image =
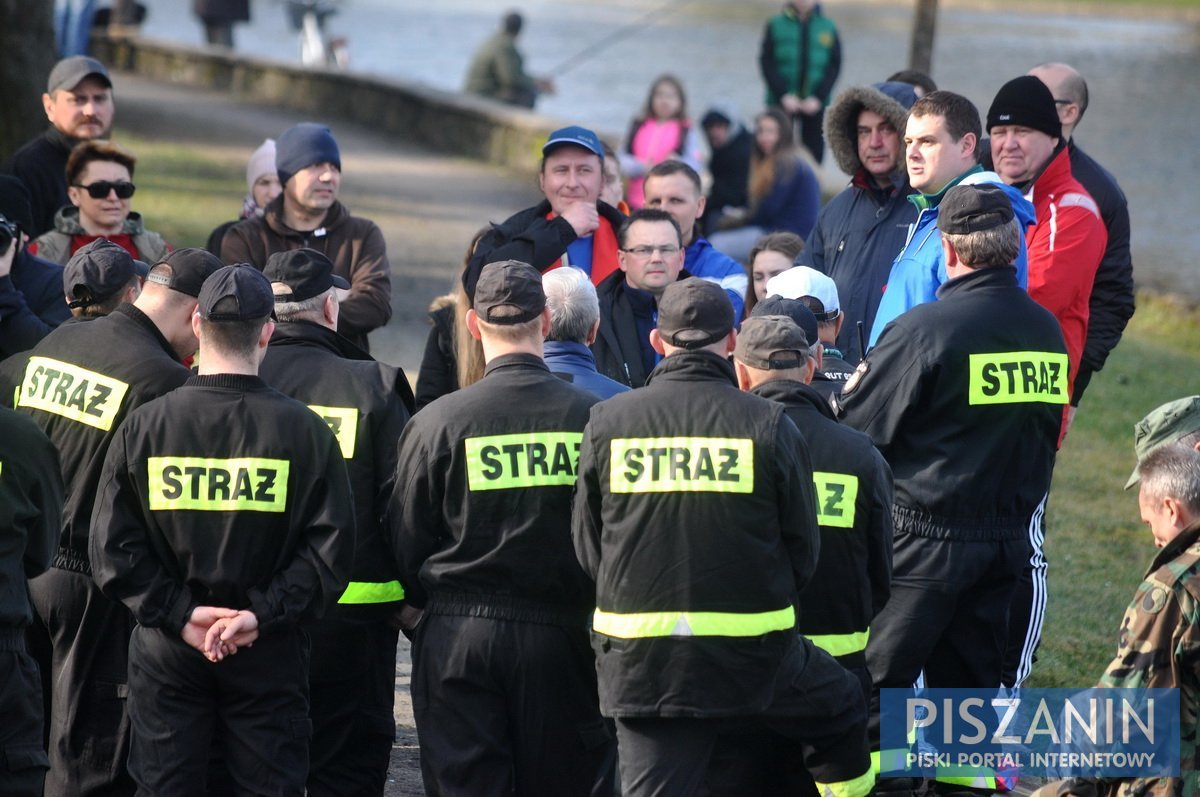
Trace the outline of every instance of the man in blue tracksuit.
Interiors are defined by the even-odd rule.
[[[699,174],[691,167],[679,160],[668,160],[656,165],[647,174],[644,185],[646,207],[667,211],[679,224],[685,245],[684,269],[691,275],[713,282],[724,288],[734,308],[735,318],[740,319],[744,311],[744,299],[748,285],[748,276],[745,268],[736,260],[715,248],[701,235],[697,222],[705,211],[706,203]]]
[[[1033,206],[1015,189],[1005,187],[997,174],[985,171],[977,163],[976,149],[982,132],[978,110],[968,99],[948,91],[936,91],[920,99],[912,106],[904,138],[910,186],[920,192],[909,198],[920,211],[904,247],[896,257],[870,333],[868,348],[874,347],[883,329],[898,316],[915,306],[935,300],[938,287],[947,280],[937,222],[939,204],[946,191],[957,184],[993,183],[1005,189],[1022,230],[1035,222]],[[1018,284],[1027,288],[1027,257],[1023,237],[1016,264]]]

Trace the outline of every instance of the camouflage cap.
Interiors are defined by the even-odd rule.
[[[1200,431],[1200,395],[1180,399],[1166,403],[1153,410],[1134,426],[1134,449],[1139,465],[1150,453],[1164,445],[1173,443],[1194,432]],[[1129,489],[1139,483],[1138,469],[1136,465],[1132,473],[1124,488]]]

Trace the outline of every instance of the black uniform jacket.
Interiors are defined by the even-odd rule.
[[[484,266],[492,262],[515,260],[528,264],[543,272],[560,259],[570,243],[578,237],[570,223],[561,217],[545,218],[551,210],[550,201],[544,200],[534,206],[518,212],[499,225],[495,225],[480,240],[463,275],[463,283],[468,295],[473,297],[475,285]],[[598,213],[610,222],[615,233],[626,219],[619,210],[602,201],[597,203]]]
[[[253,610],[261,633],[317,619],[345,588],[353,558],[355,526],[350,488],[343,457],[328,426],[304,405],[272,389],[256,376],[222,374],[193,377],[181,388],[132,412],[118,432],[105,459],[93,520],[92,555],[94,579],[108,597],[124,602],[141,625],[179,633],[198,604]]]
[[[837,422],[827,401],[808,385],[793,380],[771,380],[750,391],[755,395],[781,403],[805,439],[812,462],[818,522],[821,536],[820,554],[813,578],[800,594],[801,613],[798,626],[802,634],[849,666],[861,664],[870,623],[889,598],[892,566],[893,528],[891,514],[893,494],[891,470],[868,437]]]
[[[799,590],[808,582],[816,565],[819,543],[814,506],[812,469],[804,440],[778,404],[737,390],[732,365],[710,351],[672,353],[653,371],[646,387],[607,399],[593,408],[581,452],[572,529],[579,561],[596,583],[597,614],[593,622],[602,709],[606,716],[710,717],[755,714],[769,704],[782,658],[797,641],[793,613]],[[725,614],[725,622],[741,626],[741,636],[726,629],[703,628],[709,612]],[[602,634],[602,612],[630,628]],[[786,622],[758,632],[766,613],[789,616]]]
[[[20,179],[29,191],[34,228],[25,231],[32,240],[54,228],[54,215],[60,208],[71,204],[68,196],[65,172],[66,164],[73,147],[78,141],[65,135],[52,125],[45,132],[31,140],[17,150],[3,167],[3,171]]]
[[[893,469],[895,490],[894,519],[895,530],[932,538],[989,541],[1023,536],[1029,518],[1049,487],[1063,406],[1068,401],[1066,347],[1056,319],[1016,284],[1015,268],[984,268],[949,281],[938,290],[938,301],[916,306],[891,323],[838,397],[843,422],[868,434]]]
[[[593,601],[592,587],[575,558],[570,535],[570,509],[580,442],[589,410],[598,398],[555,377],[537,355],[513,354],[493,358],[481,381],[431,402],[408,423],[400,442],[399,462],[390,521],[393,544],[410,602],[436,613],[472,615],[583,626]]]
[[[346,464],[353,494],[357,533],[357,544],[350,584],[337,606],[339,616],[371,617],[403,598],[399,575],[382,527],[392,489],[396,465],[397,442],[413,407],[412,393],[402,369],[381,363],[334,331],[310,322],[280,322],[275,329],[259,373],[263,380],[279,391],[308,405],[334,432]]]
[[[83,573],[91,573],[88,558],[89,527],[104,455],[114,434],[131,410],[180,386],[191,376],[153,322],[132,304],[123,304],[105,318],[72,320],[55,329],[31,351],[5,362],[1,389],[7,398],[16,394],[16,408],[29,413],[55,445],[60,457],[67,492],[59,550],[53,566]]]
[[[28,418],[12,410],[0,408],[0,630],[30,625],[32,614],[26,580],[38,575],[48,568],[57,545],[64,491],[56,452],[44,433]]]

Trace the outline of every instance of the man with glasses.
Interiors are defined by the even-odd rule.
[[[73,56],[59,61],[50,72],[46,92],[43,96],[43,106],[50,124],[49,129],[17,150],[2,169],[20,179],[30,191],[34,225],[26,234],[35,237],[53,228],[56,210],[69,204],[65,168],[72,149],[78,142],[107,138],[113,122],[114,110],[111,79],[104,65],[95,59],[84,56]]]
[[[619,270],[608,277],[597,288],[600,304],[600,329],[592,348],[598,370],[606,376],[634,388],[642,386],[661,357],[650,345],[649,334],[657,325],[658,302],[667,286],[688,275],[683,269],[683,240],[679,225],[665,210],[643,209],[632,214],[618,230]]]

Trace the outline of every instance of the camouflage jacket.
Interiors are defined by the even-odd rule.
[[[1200,762],[1198,758],[1197,729],[1200,694],[1200,521],[1185,529],[1158,553],[1125,613],[1119,633],[1117,654],[1100,679],[1099,686],[1127,688],[1179,688],[1181,704],[1181,779],[1154,778],[1094,781],[1087,779],[1075,779],[1052,785],[1044,794],[1078,797],[1200,797]]]

